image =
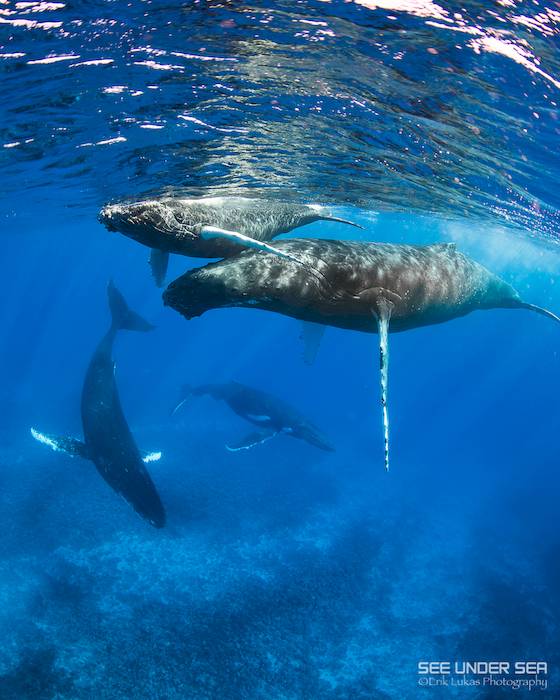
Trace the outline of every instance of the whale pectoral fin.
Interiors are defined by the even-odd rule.
[[[287,259],[300,264],[305,265],[305,263],[298,258],[275,247],[267,243],[255,239],[240,233],[226,230],[211,226],[203,226],[200,232],[200,236],[205,240],[209,240],[217,238],[228,240],[241,246],[273,254],[281,258]]]
[[[556,321],[556,322],[560,322],[560,317],[555,314],[547,309],[536,305],[519,301],[521,302],[516,303],[516,307],[522,308],[533,311],[549,318]]]
[[[250,449],[271,439],[277,435],[278,431],[268,430],[263,430],[259,431],[254,431],[238,442],[231,445],[226,444],[226,449],[232,452]]]
[[[335,216],[329,215],[325,215],[321,217],[324,220],[330,221],[352,226],[363,230],[366,228],[359,224],[349,220]]]
[[[169,253],[156,248],[152,248],[150,254],[149,263],[153,277],[158,288],[159,287],[163,287],[168,268],[169,258]]]
[[[389,325],[393,310],[401,297],[393,292],[380,288],[372,288],[361,293],[359,297],[369,304],[373,315],[376,319],[378,325],[380,360],[380,371],[381,399],[383,419],[384,453],[385,470],[389,471],[389,436],[388,389],[389,347],[388,343]]]
[[[386,472],[389,470],[389,421],[387,399],[388,401],[388,380],[389,352],[388,337],[390,320],[393,308],[393,303],[381,296],[373,310],[378,324],[380,359],[380,369],[381,399],[383,419],[384,451],[384,460]]]
[[[56,451],[64,452],[73,457],[77,456],[89,460],[91,456],[87,447],[84,442],[75,438],[64,436],[56,436],[42,433],[31,427],[31,434],[34,439]]]
[[[325,325],[305,321],[302,324],[301,338],[304,344],[303,356],[305,364],[312,365],[315,360],[323,337],[326,329]]]
[[[148,452],[141,450],[142,460],[145,464],[153,462],[158,461],[162,458],[162,451],[156,451]]]

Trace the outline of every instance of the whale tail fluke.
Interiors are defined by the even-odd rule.
[[[107,291],[112,320],[112,328],[116,330],[124,329],[145,332],[153,330],[154,326],[144,319],[138,314],[130,309],[122,294],[119,291],[111,280],[108,285]]]
[[[518,307],[533,311],[549,318],[559,323],[560,323],[560,317],[555,314],[547,309],[536,305],[524,302],[519,302]]]

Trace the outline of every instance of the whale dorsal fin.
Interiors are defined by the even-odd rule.
[[[149,263],[153,277],[158,288],[159,287],[163,287],[168,268],[169,258],[169,253],[156,248],[152,248],[150,254]]]
[[[278,435],[278,431],[270,430],[261,430],[250,433],[241,440],[231,445],[226,444],[226,450],[233,452],[250,449],[271,439]]]
[[[305,321],[302,324],[301,338],[304,344],[303,356],[305,364],[312,365],[315,360],[323,337],[326,329],[326,325]]]

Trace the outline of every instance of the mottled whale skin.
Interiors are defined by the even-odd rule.
[[[250,448],[280,434],[284,434],[303,440],[316,447],[328,451],[335,451],[333,447],[319,429],[293,407],[282,400],[270,394],[235,381],[224,383],[205,384],[195,387],[185,386],[182,391],[181,400],[174,412],[187,401],[190,396],[199,396],[208,395],[217,400],[222,400],[238,415],[259,428],[258,432],[250,434],[234,446],[227,446],[232,451]]]
[[[84,442],[73,438],[44,435],[32,429],[34,437],[54,449],[92,461],[103,479],[132,506],[137,513],[158,528],[164,527],[166,519],[164,508],[123,413],[115,377],[115,364],[112,357],[112,348],[117,333],[122,329],[141,331],[150,331],[154,327],[129,308],[120,293],[111,282],[107,288],[112,317],[111,326],[98,345],[90,361],[84,381],[81,400],[81,413],[84,436]]]
[[[170,284],[164,294],[164,302],[188,318],[198,316],[211,309],[223,307],[250,307],[274,311],[306,321],[367,332],[377,332],[378,328],[372,313],[378,298],[386,298],[392,304],[390,330],[394,332],[447,321],[467,314],[475,310],[502,307],[512,308],[524,306],[513,287],[470,258],[458,251],[453,243],[422,246],[307,239],[290,239],[276,242],[275,247],[299,259],[301,264],[264,252],[246,251],[235,257],[190,271]]]
[[[191,199],[174,197],[162,197],[127,203],[118,203],[105,206],[99,214],[99,220],[111,231],[117,231],[151,248],[150,266],[157,284],[161,286],[165,278],[170,253],[193,257],[212,258],[224,258],[238,253],[244,248],[239,240],[216,237],[206,238],[204,234],[206,228],[235,232],[256,241],[268,241],[279,235],[290,232],[294,229],[319,220],[330,220],[361,227],[349,221],[332,216],[324,206],[277,202],[272,200],[238,197],[212,197]]]
[[[279,235],[319,220],[331,220],[356,225],[339,218],[331,216],[326,208],[319,205],[306,205],[240,197],[213,197],[192,199],[168,197],[135,202],[109,205],[100,210],[99,220],[110,230],[117,231],[147,246],[169,253],[174,253],[192,257],[221,258],[237,254],[241,249],[239,244],[220,239],[206,240],[200,235],[203,228],[209,226],[235,231],[260,241],[270,240]]]
[[[248,250],[232,258],[191,271],[171,283],[164,293],[164,302],[189,319],[212,309],[226,307],[252,307],[280,313],[308,322],[379,334],[380,369],[385,451],[385,469],[389,469],[389,423],[387,403],[388,381],[388,333],[445,322],[479,309],[506,308],[527,308],[560,322],[559,318],[549,311],[522,301],[514,288],[484,267],[457,250],[454,244],[438,244],[423,246],[302,239],[291,239],[275,242],[275,252]]]

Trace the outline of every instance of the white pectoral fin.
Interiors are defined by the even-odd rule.
[[[263,430],[259,431],[253,432],[246,436],[241,440],[231,445],[226,445],[226,450],[233,452],[250,449],[271,439],[277,435],[278,431],[267,431]]]
[[[312,322],[304,321],[302,324],[301,340],[302,338],[304,345],[303,355],[304,361],[307,365],[311,365],[314,363],[319,350],[320,344],[326,330],[326,326]]]
[[[155,451],[153,452],[142,452],[142,460],[145,464],[158,461],[162,458],[162,451]]]
[[[186,404],[190,397],[187,397],[183,399],[172,409],[171,416],[175,415],[182,407]]]
[[[64,436],[57,436],[42,433],[32,427],[30,431],[33,438],[53,450],[59,452],[63,452],[73,457],[78,456],[86,459],[90,459],[90,455],[86,444],[82,441],[75,438]]]
[[[388,402],[388,380],[389,358],[389,325],[393,311],[400,298],[397,294],[381,288],[373,288],[364,291],[360,296],[369,306],[373,315],[377,321],[379,338],[379,357],[381,396],[383,423],[384,456],[385,470],[389,471],[389,425]]]
[[[381,399],[383,418],[384,456],[385,470],[389,471],[389,434],[388,393],[389,346],[388,341],[389,324],[391,313],[391,308],[388,303],[385,308],[380,312],[376,312],[378,324],[380,359],[380,371]]]
[[[245,247],[276,255],[281,258],[287,259],[302,265],[305,264],[300,259],[269,244],[255,239],[240,233],[226,230],[211,226],[202,227],[200,235],[205,240],[209,240],[219,238],[233,242]]]

